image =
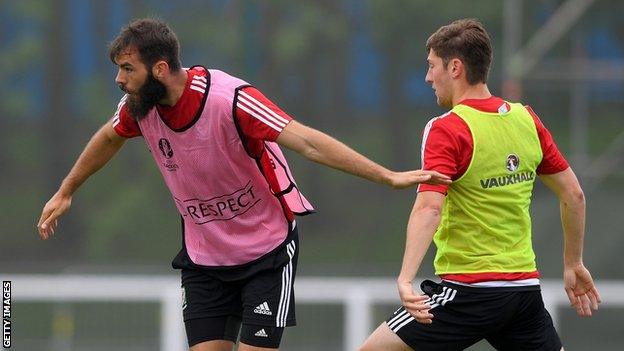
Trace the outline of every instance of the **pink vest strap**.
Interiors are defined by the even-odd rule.
[[[282,196],[286,202],[287,205],[294,214],[302,216],[316,212],[311,204],[299,190],[298,187],[290,170],[286,159],[277,143],[273,142],[265,142],[265,147],[268,153],[269,158],[275,166],[275,174],[279,184],[279,192],[274,194],[277,196]]]

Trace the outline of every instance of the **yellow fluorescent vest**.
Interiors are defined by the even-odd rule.
[[[511,104],[508,112],[503,105],[498,113],[485,113],[464,105],[456,105],[452,111],[467,123],[471,132],[474,145],[472,159],[464,175],[450,186],[445,201],[440,225],[434,237],[437,252],[434,263],[436,274],[502,272],[531,272],[536,270],[535,259],[531,241],[531,222],[529,210],[536,170],[543,156],[535,124],[532,117],[522,104]]]

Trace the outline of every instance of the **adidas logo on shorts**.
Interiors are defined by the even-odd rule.
[[[266,337],[264,338],[268,337],[268,335],[265,330],[266,329],[261,329],[254,334],[254,335],[260,337]]]
[[[271,316],[272,314],[271,310],[270,310],[267,302],[263,302],[263,303],[259,305],[254,309],[254,313],[258,314],[262,314]]]

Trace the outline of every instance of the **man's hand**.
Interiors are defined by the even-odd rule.
[[[71,205],[72,196],[79,187],[93,174],[104,166],[120,149],[123,145],[126,139],[115,132],[111,119],[106,123],[95,133],[62,183],[58,191],[45,205],[41,216],[37,225],[40,237],[44,240],[54,233],[58,224],[58,218],[68,210]]]
[[[574,266],[564,268],[564,286],[572,307],[576,310],[577,314],[582,317],[588,317],[592,315],[592,310],[596,311],[598,309],[598,305],[601,301],[600,296],[589,271],[581,263]]]
[[[451,178],[436,171],[414,170],[416,171],[396,172],[392,172],[389,177],[389,185],[395,189],[403,189],[420,183],[435,184],[443,184],[447,185],[452,183]]]
[[[70,208],[72,197],[64,195],[59,192],[57,192],[45,205],[38,223],[37,226],[41,239],[46,240],[54,233],[58,224],[58,218]]]
[[[428,302],[429,298],[427,295],[416,295],[413,290],[412,281],[398,281],[398,289],[402,304],[406,309],[415,319],[418,323],[427,324],[431,324],[434,316],[429,312],[430,306]]]

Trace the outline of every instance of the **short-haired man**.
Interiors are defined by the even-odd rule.
[[[181,67],[178,41],[174,33],[165,23],[150,18],[131,22],[110,45],[110,59],[119,67],[116,82],[125,93],[113,117],[92,138],[57,192],[45,206],[38,224],[40,236],[45,240],[56,230],[58,217],[68,210],[73,194],[86,179],[102,167],[117,153],[127,138],[143,136],[172,195],[183,222],[183,247],[173,261],[173,267],[181,270],[184,301],[182,307],[189,346],[193,351],[231,350],[240,333],[240,350],[278,349],[284,327],[295,325],[293,285],[298,257],[298,237],[294,214],[309,214],[313,208],[299,192],[283,155],[277,144],[290,148],[311,160],[395,188],[403,188],[420,182],[447,183],[449,178],[435,172],[415,171],[395,173],[371,161],[329,136],[296,122],[255,88],[244,81],[220,71],[197,66],[186,69]]]
[[[363,343],[362,350],[462,350],[483,339],[499,350],[533,350],[558,351],[563,347],[543,303],[531,240],[531,221],[529,211],[533,183],[537,175],[559,197],[564,237],[564,284],[570,302],[580,316],[588,316],[597,309],[600,298],[589,271],[584,267],[582,259],[585,213],[584,196],[574,173],[558,150],[551,135],[530,107],[508,102],[491,95],[486,84],[492,57],[490,37],[480,22],[472,19],[462,19],[440,28],[427,41],[429,68],[425,80],[432,85],[439,105],[452,110],[431,120],[425,128],[422,147],[423,169],[435,170],[451,176],[452,185],[421,185],[408,223],[406,244],[402,267],[397,282],[402,306]],[[434,265],[441,282],[425,281],[420,285],[424,295],[415,294],[412,285],[419,267],[433,238],[437,248]]]

